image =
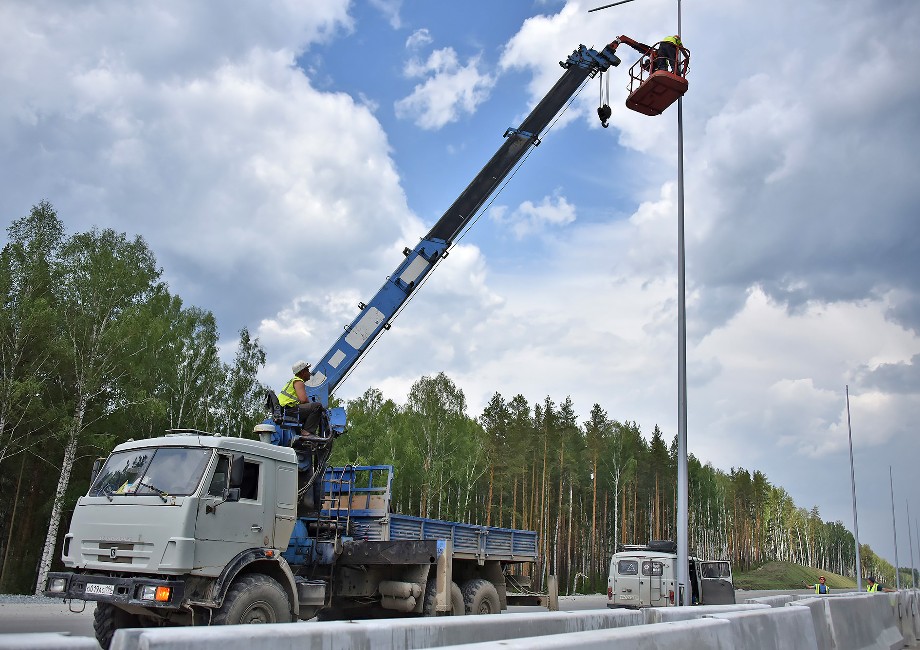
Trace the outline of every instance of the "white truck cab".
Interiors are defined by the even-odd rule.
[[[646,545],[624,545],[612,556],[608,579],[608,608],[632,608],[672,606],[676,604],[676,568],[677,564],[676,543],[669,541],[653,541]],[[735,604],[735,598],[730,563],[722,560],[702,560],[690,556],[690,594],[691,604]]]

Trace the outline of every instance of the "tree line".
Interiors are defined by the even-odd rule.
[[[0,490],[7,497],[0,502],[0,592],[40,591],[52,563],[60,557],[60,541],[68,525],[63,519],[87,489],[93,461],[123,441],[160,435],[169,428],[190,428],[241,435],[252,430],[252,420],[260,418],[264,390],[255,377],[265,361],[265,353],[245,328],[241,331],[233,365],[223,363],[218,356],[218,328],[212,313],[183,305],[182,299],[169,292],[155,258],[143,239],[103,228],[66,236],[63,224],[50,203],[43,201],[7,228],[8,241],[0,254]]]
[[[7,498],[0,502],[0,592],[41,591],[45,576],[60,556],[60,543],[77,499],[87,491],[92,463],[123,441],[160,435],[167,429],[188,428],[252,438],[252,426],[263,418],[264,387],[256,379],[266,357],[258,341],[242,328],[232,365],[222,362],[218,353],[219,334],[214,316],[170,293],[144,239],[105,229],[67,235],[53,207],[44,200],[7,229],[8,242],[0,252],[0,487]],[[615,419],[595,403],[587,420],[579,421],[571,398],[530,403],[522,394],[506,399],[496,392],[479,416],[469,416],[464,394],[445,373],[416,380],[402,406],[372,388],[348,403],[348,433],[336,441],[332,463],[394,464],[394,508],[406,514],[538,531],[540,560],[532,571],[538,588],[549,574],[557,575],[563,593],[604,591],[609,561],[618,544],[676,538],[676,437],[668,444],[657,425],[647,437],[636,422]],[[846,575],[855,575],[854,539],[841,522],[823,522],[817,508],[801,509],[782,488],[771,484],[761,472],[738,468],[726,473],[689,455],[689,541],[692,555],[732,560],[736,572],[773,560],[786,560]],[[863,570],[893,584],[894,569],[866,546],[861,549]]]

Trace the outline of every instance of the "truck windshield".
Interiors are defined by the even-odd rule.
[[[173,447],[161,447],[117,452],[110,456],[90,489],[88,496],[104,496],[109,498],[140,495],[185,496],[194,493],[207,466],[211,455],[211,450]]]

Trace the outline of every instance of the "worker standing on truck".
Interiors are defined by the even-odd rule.
[[[820,576],[817,583],[813,585],[809,585],[805,583],[808,589],[814,588],[816,594],[829,594],[830,592],[829,588],[826,584],[825,576]]]
[[[300,415],[300,420],[302,428],[301,435],[315,435],[320,422],[323,408],[321,403],[310,401],[306,391],[305,382],[311,377],[310,364],[304,361],[299,361],[292,365],[293,376],[287,383],[284,388],[278,396],[280,406],[288,408],[298,408]]]

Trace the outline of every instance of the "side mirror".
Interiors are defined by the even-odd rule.
[[[224,491],[224,502],[238,502],[240,499],[240,488],[230,488]]]
[[[231,488],[239,488],[243,485],[244,471],[244,459],[242,454],[234,454],[231,459],[230,467],[229,486]]]

